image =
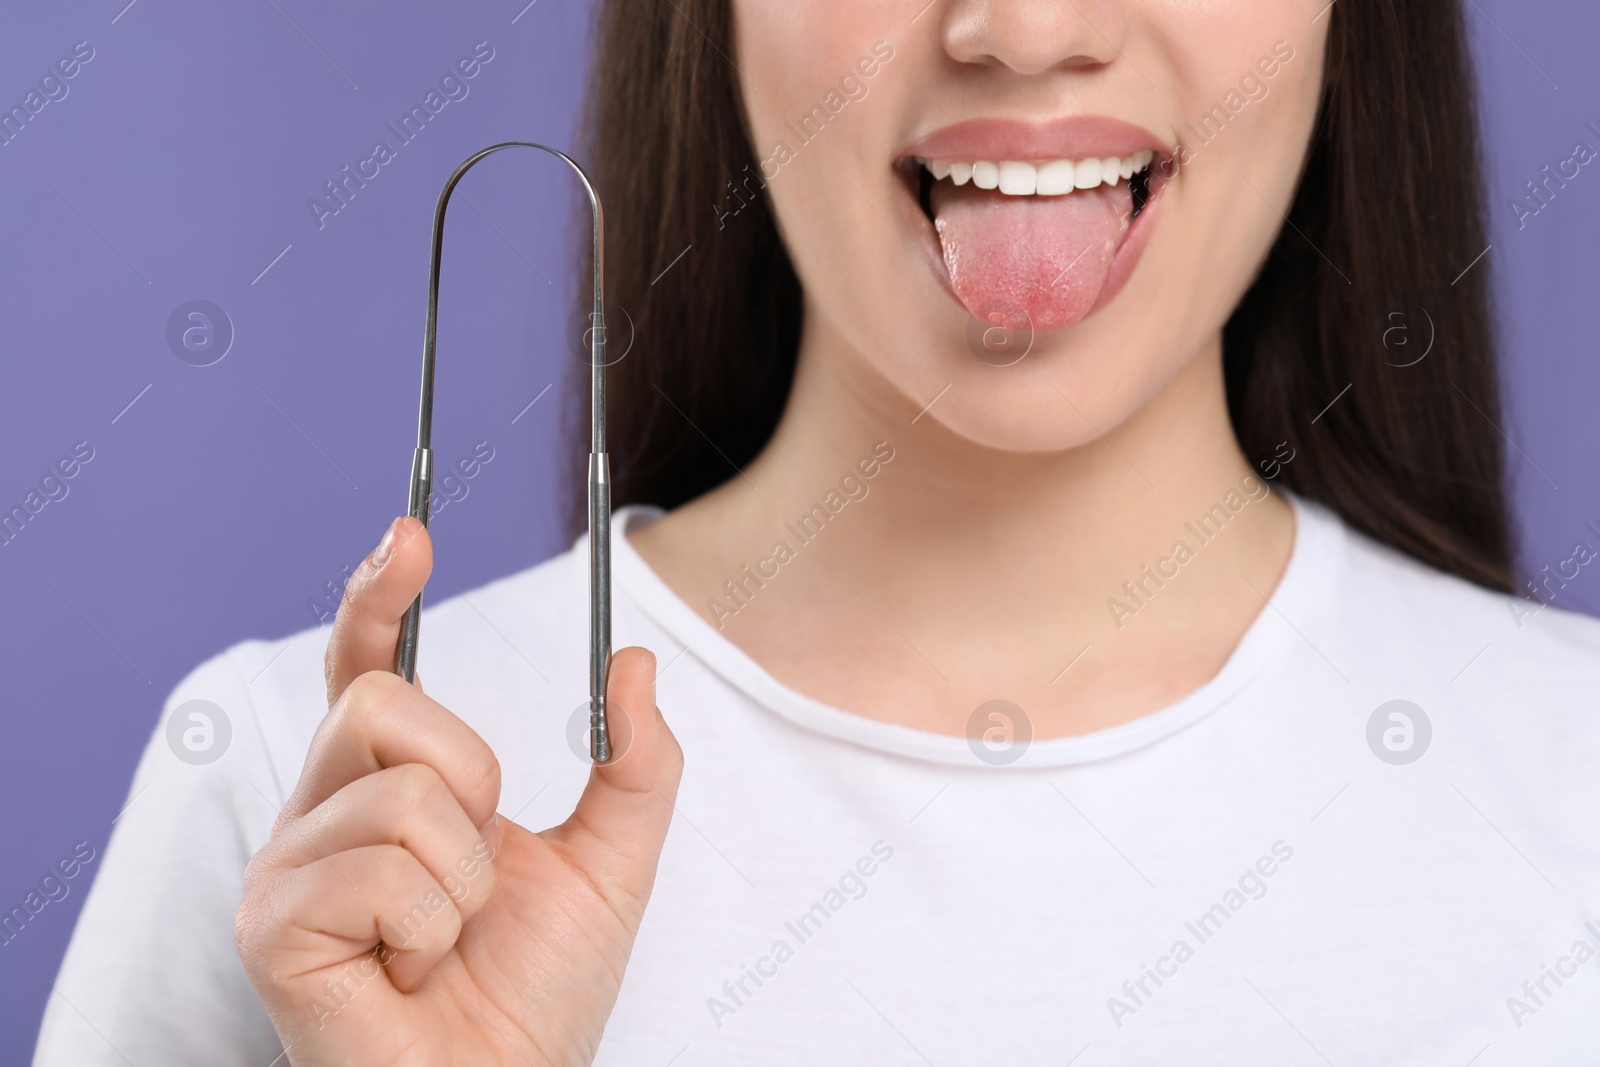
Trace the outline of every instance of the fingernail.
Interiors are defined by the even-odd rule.
[[[478,828],[480,836],[486,840],[490,836],[497,826],[498,820],[498,811],[484,824]]]
[[[397,530],[399,519],[391,523],[377,546],[369,557],[371,566],[375,570],[381,569],[388,561],[392,554],[397,542]]]

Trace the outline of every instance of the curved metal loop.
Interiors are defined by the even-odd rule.
[[[465,174],[482,159],[505,148],[522,147],[538,149],[562,159],[579,178],[589,201],[593,219],[592,262],[593,298],[589,331],[590,351],[591,448],[588,477],[590,592],[590,663],[591,757],[599,763],[611,757],[605,705],[605,693],[611,647],[610,544],[610,477],[605,442],[605,333],[603,299],[603,217],[600,201],[585,171],[562,151],[536,142],[512,141],[488,146],[466,159],[452,174],[441,191],[434,216],[417,441],[412,470],[409,513],[426,526],[429,520],[432,479],[431,433],[434,390],[438,293],[446,212],[453,191]],[[420,593],[406,613],[396,652],[395,672],[414,683],[422,601]]]

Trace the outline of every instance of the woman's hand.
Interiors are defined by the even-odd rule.
[[[606,696],[616,758],[595,767],[570,819],[537,835],[495,814],[501,785],[499,764],[487,744],[458,717],[391,672],[400,619],[431,571],[431,546],[419,521],[400,518],[348,583],[326,657],[330,711],[315,734],[300,780],[273,827],[272,838],[248,866],[235,932],[239,952],[293,1065],[584,1064],[592,1059],[617,993],[654,877],[683,765],[679,746],[654,706],[654,656],[637,647],[614,654]]]

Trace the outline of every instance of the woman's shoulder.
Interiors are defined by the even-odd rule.
[[[1342,633],[1391,665],[1400,660],[1457,668],[1445,684],[1473,689],[1519,688],[1526,693],[1565,694],[1575,699],[1600,690],[1600,620],[1572,609],[1587,573],[1577,561],[1595,560],[1596,553],[1580,543],[1571,559],[1543,570],[1544,585],[1531,587],[1527,596],[1493,590],[1428,565],[1333,518],[1340,525],[1345,546],[1336,588],[1332,592]]]

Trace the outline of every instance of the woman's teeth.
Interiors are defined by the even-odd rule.
[[[916,162],[927,169],[937,182],[949,178],[957,187],[971,181],[978,189],[999,190],[1002,194],[1017,196],[1059,196],[1081,189],[1093,189],[1102,184],[1115,185],[1148,167],[1154,158],[1154,150],[1145,150],[1129,156],[1052,161],[1041,165],[1012,161],[948,162],[917,157]]]

